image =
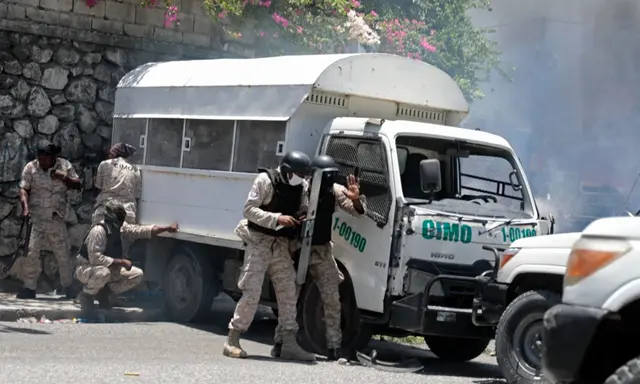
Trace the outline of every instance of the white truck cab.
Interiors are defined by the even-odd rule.
[[[505,248],[516,239],[548,234],[552,224],[539,215],[526,177],[516,154],[506,140],[493,134],[454,127],[468,114],[468,104],[454,80],[442,71],[423,62],[385,54],[343,54],[149,63],[132,71],[121,80],[116,91],[113,142],[128,142],[143,149],[134,160],[142,169],[143,184],[138,216],[142,224],[179,222],[181,231],[141,243],[146,280],[161,285],[169,315],[177,321],[192,321],[208,312],[217,293],[225,292],[237,300],[241,295],[236,283],[242,265],[244,243],[232,232],[242,216],[242,208],[258,167],[275,167],[287,150],[302,150],[310,156],[327,153],[337,161],[342,179],[352,173],[359,177],[361,193],[367,197],[366,216],[354,218],[338,210],[334,215],[333,232],[334,254],[346,278],[340,287],[343,316],[343,347],[347,349],[366,345],[373,332],[388,335],[424,335],[431,350],[440,357],[464,362],[480,355],[495,332],[492,327],[477,327],[472,320],[472,304],[479,283],[475,276],[492,272],[495,248]],[[299,301],[301,334],[310,350],[323,354],[325,347],[321,300],[313,280],[306,279]],[[276,301],[270,282],[266,279],[261,303],[276,308]]]
[[[587,227],[573,246],[567,263],[564,279],[562,302],[548,310],[544,316],[544,337],[543,362],[545,379],[553,383],[598,383],[615,384],[640,382],[640,329],[637,324],[640,320],[640,272],[638,268],[640,260],[640,217],[615,217],[596,220]]]

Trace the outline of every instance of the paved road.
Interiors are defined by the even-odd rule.
[[[449,365],[431,357],[427,351],[377,342],[376,349],[389,348],[396,353],[416,353],[425,365],[424,372],[404,374],[382,372],[361,366],[348,366],[321,361],[312,365],[273,360],[269,356],[270,340],[275,324],[273,319],[257,319],[242,346],[253,356],[245,360],[237,360],[224,357],[221,352],[227,322],[230,316],[228,310],[215,312],[208,325],[198,327],[167,323],[107,324],[46,324],[0,323],[0,383],[24,384],[38,383],[75,384],[83,382],[95,384],[104,383],[160,383],[183,384],[198,383],[209,384],[213,382],[246,384],[265,383],[284,383],[308,384],[332,382],[337,383],[380,383],[401,382],[405,384],[427,382],[441,384],[468,383],[487,384],[502,383],[493,358],[483,355],[473,363]],[[126,376],[125,372],[135,372],[140,376]]]

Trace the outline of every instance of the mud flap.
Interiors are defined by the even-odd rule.
[[[377,350],[372,350],[370,357],[361,352],[357,351],[356,356],[358,360],[363,366],[370,367],[381,371],[399,373],[412,373],[417,372],[423,369],[424,365],[419,362],[416,358],[405,360],[398,362],[385,362],[377,360]]]

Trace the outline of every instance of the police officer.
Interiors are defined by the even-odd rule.
[[[279,311],[279,325],[282,341],[280,357],[284,359],[315,361],[315,356],[303,350],[296,342],[298,327],[296,319],[296,307],[297,297],[295,280],[296,276],[290,251],[291,243],[296,237],[297,232],[295,227],[300,224],[298,220],[300,209],[307,205],[304,192],[307,184],[304,178],[310,173],[310,159],[303,152],[293,151],[285,154],[278,169],[259,169],[259,173],[254,182],[244,206],[244,216],[246,220],[242,220],[236,228],[236,233],[245,243],[244,263],[238,284],[243,293],[237,304],[233,317],[229,324],[229,333],[223,349],[223,354],[230,357],[243,358],[248,356],[239,343],[240,335],[248,329],[253,320],[261,295],[265,274],[267,271],[274,287]]]
[[[331,236],[332,232],[332,216],[335,211],[336,206],[355,217],[359,217],[365,213],[365,197],[360,194],[358,180],[352,175],[347,176],[347,187],[335,183],[335,179],[338,173],[338,166],[331,156],[322,155],[314,158],[311,166],[315,169],[326,169],[321,181],[312,180],[311,184],[321,182],[320,193],[314,227],[309,265],[309,270],[318,287],[323,303],[328,354],[328,360],[338,360],[341,356],[340,346],[342,341],[341,326],[341,306],[339,294],[339,285],[344,279],[332,254]],[[279,357],[281,348],[280,335],[276,333],[276,343],[271,352],[272,356]]]
[[[114,201],[110,201],[104,204],[103,220],[91,228],[84,241],[76,258],[76,265],[75,276],[83,285],[83,290],[78,296],[84,317],[92,317],[94,313],[94,300],[98,299],[100,306],[106,309],[110,308],[116,296],[135,287],[143,281],[143,270],[133,266],[130,260],[126,259],[123,253],[122,240],[127,239],[131,241],[138,239],[148,239],[163,232],[175,232],[179,229],[177,223],[170,226],[144,225],[137,225],[125,223],[127,212],[123,205]]]
[[[64,288],[67,298],[74,298],[74,293],[71,288],[72,281],[72,267],[69,253],[70,249],[70,242],[65,221],[67,206],[66,194],[68,189],[81,190],[82,183],[70,162],[57,156],[62,151],[60,147],[50,143],[43,143],[38,150],[36,159],[26,164],[22,172],[20,184],[20,199],[24,218],[31,217],[33,225],[26,258],[23,265],[23,272],[24,286],[16,297],[22,299],[32,299],[36,297],[37,282],[42,270],[40,255],[42,250],[51,250],[57,262],[61,284]]]
[[[109,149],[108,155],[108,159],[101,162],[96,172],[95,187],[100,191],[97,197],[92,218],[92,225],[96,225],[102,221],[104,212],[104,204],[109,201],[115,201],[123,205],[127,213],[126,222],[134,225],[136,221],[137,201],[140,197],[141,191],[141,173],[138,167],[129,162],[127,159],[135,154],[136,148],[130,145],[123,143],[117,143]]]

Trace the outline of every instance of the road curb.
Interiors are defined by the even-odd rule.
[[[43,317],[51,321],[66,319],[82,318],[79,306],[74,308],[0,308],[0,321],[7,322],[14,322],[21,318],[34,318],[39,319]],[[148,308],[144,309],[138,308],[116,308],[109,310],[96,310],[100,322],[154,322],[166,320],[164,309],[158,308]]]

